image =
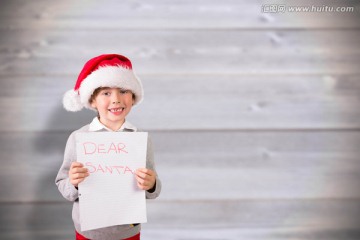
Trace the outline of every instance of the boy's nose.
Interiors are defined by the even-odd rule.
[[[115,93],[117,94],[112,94],[112,103],[115,104],[120,103],[120,98],[119,94]]]
[[[121,93],[120,95],[119,91],[115,91],[117,92],[113,92],[111,96],[112,96],[112,100],[111,98],[113,104],[117,104],[121,103]]]

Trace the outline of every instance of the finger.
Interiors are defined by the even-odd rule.
[[[140,170],[138,171],[149,174],[153,174],[154,172],[154,171],[148,168],[139,168],[136,170]]]
[[[73,185],[77,187],[79,183],[83,182],[85,179],[86,178],[82,178],[80,179],[72,180],[71,182]]]
[[[141,185],[145,185],[146,180],[143,179],[143,178],[136,176],[136,178],[137,182]]]
[[[89,176],[89,173],[79,173],[77,174],[72,174],[69,176],[70,180],[74,181],[73,180],[81,179],[85,178]]]
[[[86,168],[74,168],[70,171],[73,173],[84,173],[88,172],[88,169]]]
[[[136,171],[136,176],[141,177],[139,178],[145,179],[148,175],[145,173],[140,171]]]
[[[137,178],[137,180],[138,184],[139,184],[144,187],[148,187],[147,188],[152,185],[151,181],[144,179],[140,178]]]
[[[152,170],[145,168],[138,168],[137,171],[142,172],[147,174]]]
[[[148,175],[150,176],[154,175],[154,171],[150,170],[152,169],[142,168],[140,168],[136,170],[136,173],[140,174],[139,175],[144,177]]]
[[[72,175],[72,179],[77,179],[84,178],[90,175],[88,174],[90,173],[77,173]]]
[[[146,185],[150,186],[155,183],[156,179],[155,175],[151,176],[147,175],[149,176],[144,177],[146,178],[138,177],[136,178],[140,181],[143,180],[141,181],[146,182]]]
[[[137,185],[140,189],[144,190],[148,190],[151,188],[149,186],[140,184],[141,183],[137,183]]]
[[[142,189],[140,190],[145,190],[145,187],[142,185],[138,183],[137,184],[138,188]]]
[[[84,167],[83,166],[83,164],[79,162],[72,162],[70,168]]]

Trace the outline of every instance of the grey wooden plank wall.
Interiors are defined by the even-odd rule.
[[[143,239],[183,239],[360,239],[360,191],[360,120],[360,69],[360,12],[359,1],[253,1],[249,0],[143,1],[85,1],[5,0],[0,2],[0,106],[3,113],[0,119],[0,239],[72,239],[71,204],[62,199],[54,184],[54,178],[61,163],[64,146],[69,133],[87,123],[94,116],[94,112],[66,113],[61,106],[62,94],[73,86],[78,73],[86,60],[99,54],[114,52],[129,56],[145,87],[145,102],[133,109],[129,119],[139,127],[149,131],[155,144],[157,169],[163,182],[163,192],[159,199],[148,202],[149,223],[143,225]],[[288,6],[355,7],[347,12],[264,12],[268,7],[284,5]]]

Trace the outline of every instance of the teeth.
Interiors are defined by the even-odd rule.
[[[108,111],[113,112],[120,112],[124,110],[124,108],[118,108],[116,109],[111,109]]]

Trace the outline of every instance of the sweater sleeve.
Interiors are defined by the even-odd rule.
[[[156,174],[156,182],[155,189],[151,189],[153,190],[152,192],[146,191],[146,198],[149,199],[153,199],[157,198],[160,194],[161,190],[161,182],[159,178],[155,168],[154,155],[151,138],[149,137],[148,136],[147,155],[146,164],[146,168],[153,170]]]
[[[78,191],[70,182],[68,174],[70,167],[72,162],[76,160],[76,151],[75,132],[73,132],[69,137],[67,141],[66,148],[65,146],[64,159],[62,165],[56,177],[55,182],[60,192],[63,196],[66,199],[70,201],[74,201],[78,199]]]

